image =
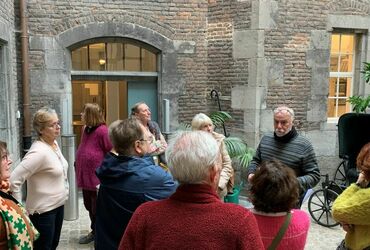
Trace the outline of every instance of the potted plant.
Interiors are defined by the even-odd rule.
[[[255,152],[253,148],[248,147],[247,145],[241,138],[237,137],[232,137],[226,136],[225,140],[224,141],[231,159],[233,160],[237,160],[238,163],[240,168],[245,169],[247,168],[254,155]],[[227,112],[223,111],[214,111],[209,116],[214,124],[215,128],[217,128],[221,126],[226,122],[232,119],[231,115]]]
[[[352,110],[356,112],[357,113],[366,113],[366,109],[369,107],[370,101],[370,95],[366,97],[362,96],[353,96],[349,97],[348,102],[352,104],[353,106]],[[370,82],[370,63],[368,62],[364,62],[364,66],[362,73],[364,74],[365,82],[369,84]]]
[[[236,167],[241,171],[246,170],[255,153],[254,149],[247,146],[247,145],[241,138],[237,137],[231,137],[227,136],[224,140],[229,155],[233,162],[234,171]],[[232,119],[231,115],[224,111],[216,111],[211,113],[209,117],[210,117],[216,129],[218,127],[224,126],[225,122]],[[233,194],[228,194],[225,198],[225,202],[234,203],[239,204],[239,197],[240,191],[243,186],[243,182],[239,177],[240,181],[234,186]],[[226,135],[226,133],[224,127],[224,131]]]

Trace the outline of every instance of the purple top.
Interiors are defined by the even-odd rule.
[[[106,153],[112,149],[112,145],[109,139],[107,126],[104,123],[88,134],[84,128],[81,142],[78,148],[76,155],[76,168],[77,184],[79,188],[91,190],[96,190],[96,186],[100,183],[95,173],[96,168],[100,166],[103,160]]]

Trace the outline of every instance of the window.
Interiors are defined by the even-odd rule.
[[[328,98],[327,115],[329,120],[331,119],[335,120],[343,114],[351,111],[351,106],[346,100],[352,95],[353,87],[354,65],[355,36],[352,34],[343,34],[333,33],[331,39],[330,66],[329,93]]]
[[[142,47],[128,43],[108,42],[110,43],[96,43],[87,45],[76,49],[72,51],[72,70],[110,71],[126,71],[155,72],[157,71],[156,58],[156,54]]]

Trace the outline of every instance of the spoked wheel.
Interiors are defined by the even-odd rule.
[[[339,187],[344,188],[346,187],[347,183],[345,168],[346,170],[346,164],[347,164],[345,160],[343,160],[339,165],[336,170],[334,176],[334,181]]]
[[[314,192],[313,192],[308,201],[308,209],[311,216],[318,224],[327,227],[333,227],[338,225],[339,223],[334,220],[332,216],[332,206],[335,199],[337,198],[338,194],[335,192],[329,189],[321,189]]]

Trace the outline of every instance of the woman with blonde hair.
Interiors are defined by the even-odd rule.
[[[205,131],[212,134],[212,135],[216,140],[220,148],[221,157],[222,161],[222,168],[219,181],[218,188],[218,193],[219,197],[223,200],[227,193],[232,193],[234,183],[233,178],[234,173],[233,168],[231,164],[231,160],[226,148],[224,141],[225,137],[221,134],[214,132],[214,126],[212,120],[208,116],[203,113],[198,113],[200,114],[195,115],[191,122],[192,130],[200,130]]]
[[[82,189],[83,199],[85,208],[89,212],[91,232],[85,236],[82,236],[79,240],[79,244],[86,244],[94,240],[95,232],[96,209],[97,191],[97,187],[100,183],[95,173],[95,171],[101,164],[106,153],[107,153],[112,149],[112,145],[109,139],[107,126],[106,126],[101,107],[95,103],[86,103],[81,114],[81,119],[84,124],[81,141],[76,154],[76,169],[77,183],[78,187]]]
[[[12,172],[10,180],[11,184],[10,188],[15,198],[19,201],[21,200],[21,188],[24,182],[27,181],[26,209],[32,222],[40,234],[39,240],[35,240],[34,249],[56,249],[59,243],[60,235],[63,222],[64,210],[64,204],[68,198],[69,188],[67,177],[68,163],[62,154],[56,139],[60,136],[61,130],[60,122],[57,114],[55,110],[48,107],[43,107],[36,112],[33,118],[33,125],[34,129],[37,133],[37,138],[33,143],[31,147],[18,166]]]

